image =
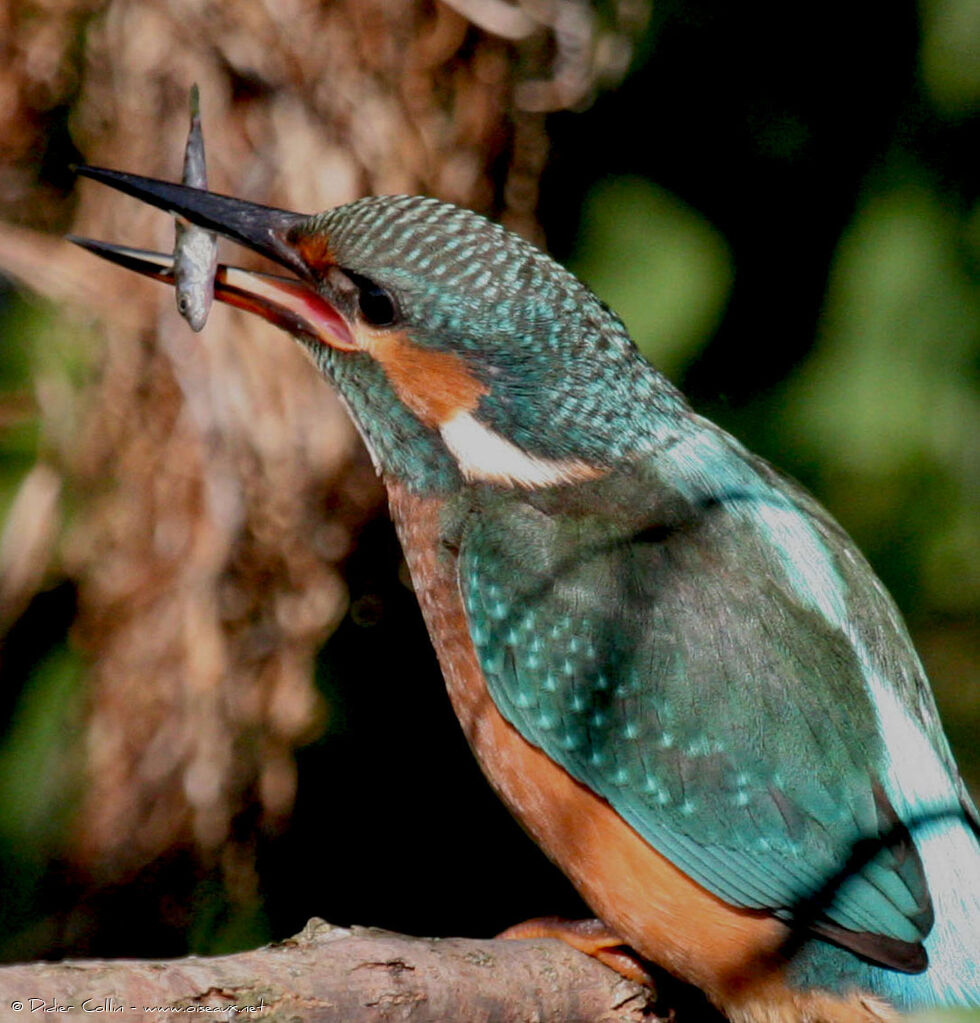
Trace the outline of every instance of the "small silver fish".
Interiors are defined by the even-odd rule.
[[[178,310],[195,332],[201,331],[205,324],[213,301],[214,281],[217,264],[217,240],[214,234],[178,218],[176,224],[176,241],[174,251],[175,294]],[[207,190],[207,178],[203,137],[201,126],[198,88],[196,84],[191,88],[190,101],[191,122],[185,152],[182,181],[186,185]]]

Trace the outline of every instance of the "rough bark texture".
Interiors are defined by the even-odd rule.
[[[91,263],[103,297],[93,308],[108,342],[98,381],[74,410],[79,420],[61,454],[73,492],[87,495],[63,549],[66,570],[78,583],[80,600],[75,635],[92,662],[85,795],[76,841],[76,857],[104,877],[139,866],[178,843],[195,843],[204,853],[224,847],[236,812],[257,801],[267,825],[290,811],[295,785],[292,749],[317,730],[323,711],[311,683],[313,654],[345,610],[346,592],[337,569],[359,524],[382,499],[340,405],[292,346],[252,318],[216,310],[203,339],[192,335],[176,317],[172,295]],[[72,104],[74,139],[88,161],[176,179],[179,175],[190,81],[201,87],[212,188],[287,208],[315,211],[369,192],[429,192],[487,210],[495,193],[486,169],[508,135],[502,117],[510,84],[505,45],[469,35],[467,22],[449,9],[378,2],[276,5],[114,0],[91,7],[73,68],[80,91]],[[73,229],[165,250],[172,246],[172,222],[140,205],[83,185]],[[112,323],[115,308],[124,308],[131,323]]]
[[[281,944],[230,956],[172,961],[76,961],[0,968],[0,1020],[17,1019],[43,1012],[46,1018],[83,1018],[105,1010],[105,1018],[140,1021],[170,1012],[180,1018],[302,1020],[306,1023],[356,1023],[391,1020],[437,1023],[458,1020],[468,1023],[628,1023],[652,1019],[651,993],[560,942],[414,938],[365,928],[340,929],[313,919],[301,934]]]
[[[313,212],[371,192],[424,192],[494,214],[524,234],[536,235],[537,184],[547,151],[542,111],[578,101],[596,83],[596,68],[617,69],[625,35],[601,34],[588,2],[515,5],[494,0],[407,3],[384,0],[242,4],[232,0],[44,0],[0,0],[0,216],[0,267],[75,313],[73,346],[86,351],[96,379],[80,387],[53,368],[37,387],[46,440],[38,468],[26,478],[0,545],[0,631],[18,616],[38,587],[64,576],[76,585],[79,603],[73,638],[89,662],[87,730],[73,859],[102,880],[124,875],[178,845],[195,847],[207,858],[228,849],[233,820],[244,808],[258,806],[257,822],[273,825],[290,812],[295,788],[294,747],[317,732],[326,713],[311,683],[313,656],[346,609],[346,591],[338,569],[363,521],[378,509],[383,497],[339,402],[294,349],[264,323],[225,308],[216,309],[200,339],[185,328],[169,291],[86,256],[39,230],[65,230],[162,251],[174,245],[171,218],[87,181],[76,188],[77,201],[53,187],[38,155],[70,139],[88,162],[176,180],[180,175],[190,83],[200,84],[211,188],[284,208]],[[245,854],[230,854],[227,867],[248,885]],[[627,31],[636,22],[636,2],[614,5]],[[251,258],[237,250],[226,258],[248,264]]]

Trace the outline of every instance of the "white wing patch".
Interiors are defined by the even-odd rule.
[[[605,469],[574,459],[549,459],[529,454],[475,418],[470,412],[460,411],[440,425],[440,430],[444,443],[455,458],[462,474],[467,480],[530,488],[551,486],[594,479],[604,473]]]

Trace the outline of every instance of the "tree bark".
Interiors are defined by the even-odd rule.
[[[341,566],[364,522],[382,506],[382,494],[339,402],[290,343],[252,316],[217,308],[200,339],[180,320],[170,291],[84,256],[42,232],[65,231],[166,251],[173,246],[173,224],[158,212],[86,181],[70,194],[67,168],[60,169],[63,193],[44,177],[37,153],[67,161],[68,134],[86,162],[179,179],[192,81],[199,83],[211,188],[296,211],[315,212],[368,193],[426,193],[491,214],[534,237],[539,178],[548,152],[543,111],[580,102],[598,80],[599,21],[588,2],[510,4],[495,0],[334,0],[330,3],[241,4],[231,0],[52,0],[40,6],[20,0],[0,2],[0,216],[18,226],[0,232],[0,267],[74,313],[61,332],[97,373],[84,385],[52,370],[36,389],[43,430],[40,472],[28,477],[0,548],[0,633],[42,587],[67,578],[79,595],[72,639],[88,663],[86,742],[68,771],[85,779],[70,856],[102,881],[127,875],[176,847],[194,847],[206,862],[221,858],[244,809],[265,829],[288,818],[296,789],[294,749],[318,733],[327,712],[311,681],[314,656],[347,609]],[[636,3],[615,6],[621,37],[636,32]],[[255,262],[237,251],[230,262]]]
[[[592,959],[555,940],[424,939],[359,927],[344,930],[314,918],[297,937],[256,950],[224,956],[170,961],[96,960],[0,967],[0,1019],[47,1018],[97,1018],[139,1021],[165,1016],[218,1019],[301,1019],[306,1023],[366,1023],[383,1020],[404,1020],[416,1023],[526,1023],[530,1021],[562,1023],[656,1023],[651,1011],[652,992],[623,978]]]

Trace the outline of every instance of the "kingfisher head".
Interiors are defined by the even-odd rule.
[[[684,413],[681,396],[641,357],[620,320],[580,281],[524,239],[475,213],[430,198],[414,196],[370,196],[310,217],[204,191],[114,171],[81,167],[78,171],[252,248],[293,271],[292,279],[220,265],[214,297],[258,314],[296,336],[318,368],[337,385],[382,474],[420,490],[438,490],[470,482],[533,488],[591,480],[655,441],[665,422]],[[76,239],[105,257],[172,283],[171,257]]]

